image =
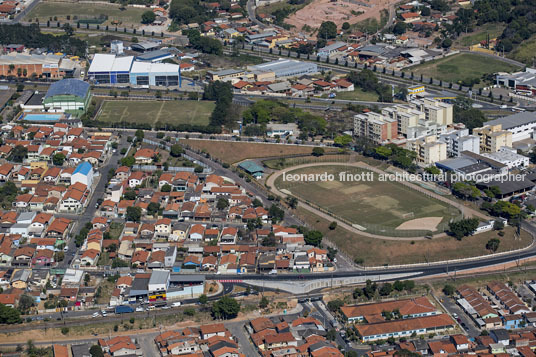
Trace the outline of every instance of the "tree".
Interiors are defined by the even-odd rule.
[[[136,191],[133,189],[128,188],[125,192],[124,191],[123,198],[126,200],[135,200],[137,196]]]
[[[371,299],[375,294],[377,289],[377,285],[374,281],[374,284],[371,280],[367,280],[366,282],[366,286],[363,289],[363,294],[368,298],[366,299]]]
[[[158,212],[160,210],[160,206],[158,203],[154,202],[150,202],[147,207],[147,214],[151,216],[155,216]]]
[[[20,313],[17,309],[12,308],[2,304],[0,304],[0,324],[14,324],[19,323],[21,322]]]
[[[259,303],[259,307],[262,309],[264,309],[268,307],[269,305],[269,300],[264,296],[263,296],[260,301]]]
[[[335,230],[337,227],[337,223],[336,221],[332,221],[329,226],[330,231],[331,230]]]
[[[135,163],[135,158],[132,156],[128,156],[123,158],[120,160],[121,167],[122,166],[132,167]]]
[[[399,280],[398,280],[394,282],[393,287],[396,290],[400,292],[404,290],[405,286],[403,282]]]
[[[53,157],[53,164],[57,166],[62,166],[66,158],[66,157],[63,153],[59,152],[61,153],[56,153]]]
[[[393,34],[397,35],[401,35],[405,33],[407,29],[407,24],[404,22],[397,22],[393,28]]]
[[[104,354],[101,347],[98,345],[93,345],[89,350],[91,357],[104,357]]]
[[[21,145],[17,145],[12,151],[9,157],[9,160],[15,162],[20,163],[24,162],[23,161],[26,157],[28,151],[27,147]]]
[[[468,219],[463,219],[459,221],[455,222],[449,222],[449,233],[455,237],[456,239],[461,240],[465,236],[469,236],[473,234],[478,226],[479,220],[475,218]]]
[[[222,197],[218,199],[217,204],[216,206],[218,210],[223,210],[229,207],[229,202],[227,198]]]
[[[494,221],[493,228],[495,230],[500,230],[504,229],[504,225],[503,221],[497,219],[497,220]]]
[[[127,221],[139,222],[141,217],[141,207],[136,207],[131,206],[127,207],[126,217]]]
[[[382,296],[389,296],[391,293],[393,289],[392,285],[389,283],[384,283],[379,290],[379,294]]]
[[[442,288],[444,294],[448,296],[452,296],[455,292],[455,290],[456,290],[454,286],[449,284],[445,284],[447,285],[444,285],[443,290]]]
[[[166,183],[167,184],[164,184],[161,188],[161,192],[171,192],[172,186]]]
[[[151,11],[145,11],[142,15],[142,24],[150,24],[154,22],[156,18],[156,15]]]
[[[62,27],[65,32],[65,34],[69,37],[71,37],[73,35],[74,31],[72,27],[69,23],[65,23]]]
[[[320,40],[324,40],[331,39],[335,38],[337,35],[337,27],[335,23],[331,21],[324,21],[326,22],[322,22],[317,34],[317,38]]]
[[[288,204],[291,209],[295,209],[298,205],[298,200],[297,198],[292,196],[288,196],[286,199],[286,200]]]
[[[452,43],[452,40],[450,38],[446,38],[442,41],[441,46],[446,49],[451,47]]]
[[[421,7],[421,14],[419,15],[424,16],[430,16],[431,12],[430,8],[429,8],[425,6]]]
[[[496,238],[493,238],[489,240],[486,245],[486,248],[494,253],[498,250],[500,244],[500,240]]]
[[[453,194],[459,197],[464,199],[473,200],[479,197],[480,195],[480,191],[474,185],[467,183],[461,182],[457,182],[452,186],[452,190]]]
[[[284,210],[282,209],[278,206],[274,204],[269,208],[269,209],[268,213],[270,218],[271,218],[272,222],[277,223],[283,220],[284,218]]]
[[[203,294],[199,296],[199,303],[203,305],[204,305],[208,302],[208,298],[207,295]]]
[[[137,141],[140,142],[143,140],[144,136],[144,131],[140,129],[138,129],[137,131],[136,129],[135,136]]]
[[[306,244],[315,246],[316,247],[320,246],[323,236],[323,235],[320,231],[314,230],[309,230],[311,231],[307,231],[304,235],[304,239]]]
[[[275,236],[273,232],[271,232],[262,240],[261,245],[264,246],[272,246],[270,247],[276,246],[277,242]]]
[[[328,302],[327,306],[329,310],[336,313],[337,312],[339,312],[341,307],[344,306],[344,301],[340,299],[336,299]]]
[[[26,294],[22,294],[19,300],[19,304],[18,307],[21,312],[25,314],[29,311],[29,309],[35,305],[35,301],[34,300],[30,295]]]
[[[342,25],[342,29],[345,31],[349,30],[350,28],[350,24],[348,22],[344,22]]]
[[[174,157],[180,157],[183,153],[184,151],[181,145],[179,144],[173,144],[171,147],[170,155]]]
[[[312,155],[318,157],[324,155],[324,149],[320,147],[314,147],[312,151]]]
[[[214,318],[221,319],[231,319],[237,316],[240,310],[240,304],[233,298],[228,296],[224,296],[217,301],[213,303],[212,308],[212,314]]]
[[[342,147],[344,147],[349,146],[352,141],[352,137],[350,135],[344,134],[346,135],[341,135],[337,136],[334,140],[335,145]]]

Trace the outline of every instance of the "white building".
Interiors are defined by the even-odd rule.
[[[71,185],[76,184],[74,183],[80,182],[86,185],[88,189],[92,186],[93,180],[93,169],[92,165],[88,162],[84,161],[77,166],[73,173],[71,177]]]
[[[516,150],[511,148],[503,147],[499,151],[492,153],[482,153],[481,155],[501,163],[505,165],[510,169],[520,167],[528,167],[529,163],[529,158],[523,155],[517,154]]]
[[[522,112],[505,117],[493,120],[486,122],[486,124],[491,126],[501,124],[502,126],[502,130],[506,130],[512,133],[512,142],[520,141],[526,139],[533,138],[535,137],[534,132],[536,128],[536,113],[530,112]]]
[[[439,140],[447,144],[447,157],[459,157],[461,152],[465,151],[469,151],[478,154],[480,153],[480,141],[479,137],[473,135],[469,135],[469,129],[460,129],[440,135]]]

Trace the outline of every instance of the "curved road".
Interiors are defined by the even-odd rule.
[[[387,240],[422,240],[427,238],[423,236],[417,237],[391,237],[374,234],[359,229],[323,212],[300,200],[300,205],[306,209],[323,218],[337,221],[337,224],[349,231],[371,238]],[[440,195],[409,182],[405,181],[401,181],[400,183],[414,190],[424,193],[433,198],[448,204],[457,208],[465,215],[469,215],[488,220],[491,218],[484,214],[471,208],[465,206]],[[340,166],[351,166],[372,171],[379,174],[389,174],[381,170],[361,162],[354,163],[326,162],[316,163],[304,164],[292,167],[292,171],[303,168],[319,166],[333,165]],[[284,198],[288,196],[275,187],[275,180],[288,170],[283,169],[274,173],[268,178],[266,183],[270,188],[271,192]],[[446,233],[440,233],[433,236],[435,238],[445,237]]]

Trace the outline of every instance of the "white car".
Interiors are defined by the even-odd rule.
[[[144,310],[145,309],[141,306],[138,307],[134,310],[137,312],[143,312]]]
[[[181,302],[175,302],[170,306],[175,307],[177,307],[181,306]]]
[[[162,306],[162,309],[170,309],[170,306],[166,305]]]
[[[94,318],[96,318],[100,316],[98,312],[96,312],[91,316]]]

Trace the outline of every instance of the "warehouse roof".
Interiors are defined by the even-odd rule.
[[[486,122],[486,125],[496,125],[501,124],[503,130],[506,130],[523,125],[536,122],[536,115],[531,112],[523,112],[500,118]]]
[[[111,54],[95,54],[95,55],[91,64],[88,72],[128,72],[131,68],[134,57],[132,56],[121,57],[117,57]]]
[[[179,73],[179,66],[174,64],[162,63],[158,63],[142,62],[136,61],[132,63],[131,73],[167,73],[172,72]]]
[[[138,43],[133,43],[130,47],[134,50],[143,51],[147,51],[156,49],[160,44],[158,42],[150,41],[146,41]]]
[[[155,60],[161,58],[167,58],[175,55],[166,50],[157,50],[149,52],[140,55],[136,57],[137,60],[144,61],[148,61]]]
[[[69,79],[64,79],[54,83],[50,86],[45,96],[45,99],[58,95],[74,95],[83,98],[86,96],[91,86],[88,83],[81,80],[71,78]]]

